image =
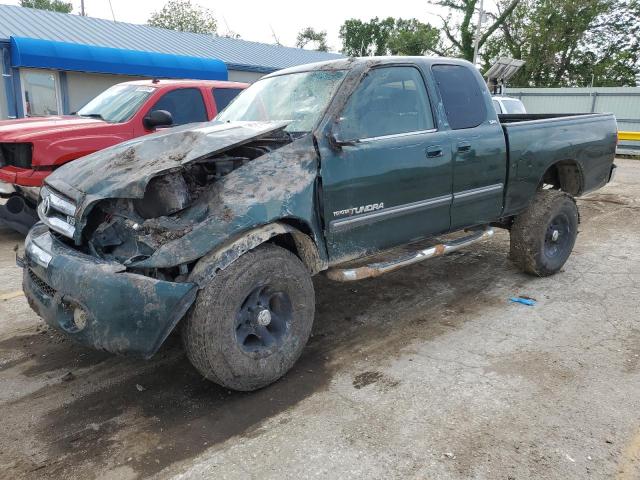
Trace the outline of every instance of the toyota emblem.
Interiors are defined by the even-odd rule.
[[[43,199],[42,205],[43,213],[46,216],[48,216],[51,207],[50,202],[50,198],[48,195],[47,197]]]

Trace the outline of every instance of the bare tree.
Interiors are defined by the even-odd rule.
[[[297,36],[296,45],[299,48],[305,48],[310,42],[314,42],[315,46],[314,50],[328,52],[328,46],[326,42],[326,38],[327,34],[326,31],[317,31],[311,27],[307,27],[300,31]]]
[[[451,11],[447,16],[440,16],[443,22],[443,32],[447,38],[462,57],[470,61],[473,61],[474,51],[475,27],[472,22],[478,0],[434,0],[431,4],[447,8]],[[480,35],[478,41],[478,50],[482,47],[491,36],[509,17],[518,4],[520,0],[512,0],[506,7],[496,15],[487,15],[491,20],[490,25]]]

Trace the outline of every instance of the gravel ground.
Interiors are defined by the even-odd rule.
[[[183,356],[178,339],[172,338],[150,362],[121,358],[77,346],[42,325],[20,293],[21,272],[15,267],[13,248],[22,238],[4,229],[0,237],[0,478],[237,478],[568,479],[639,479],[640,471],[640,161],[620,160],[616,182],[578,202],[583,217],[577,245],[563,272],[551,278],[533,278],[520,273],[507,261],[508,235],[502,232],[489,242],[376,279],[345,285],[318,278],[314,281],[318,299],[314,335],[300,362],[282,381],[252,394],[233,393],[202,380]],[[525,295],[537,299],[535,307],[509,303],[512,295]]]

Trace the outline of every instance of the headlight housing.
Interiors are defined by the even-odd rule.
[[[148,219],[171,215],[187,207],[191,203],[191,198],[187,184],[182,174],[178,173],[169,174],[151,179],[146,187],[145,193],[143,198],[134,201],[134,206],[137,213],[144,219]]]

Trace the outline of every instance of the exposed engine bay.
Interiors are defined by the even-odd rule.
[[[194,226],[208,218],[210,214],[205,194],[215,182],[252,161],[292,142],[296,138],[282,129],[249,142],[181,166],[151,179],[147,185],[143,197],[134,199],[106,199],[101,201],[92,209],[82,235],[84,246],[88,253],[107,260],[114,260],[126,265],[148,258],[159,246],[188,234]]]

